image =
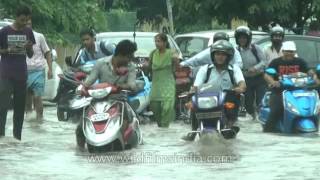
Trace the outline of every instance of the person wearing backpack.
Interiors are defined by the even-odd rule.
[[[239,26],[235,31],[235,37],[237,45],[237,49],[238,49],[242,58],[243,64],[242,71],[246,82],[247,88],[245,95],[245,106],[246,110],[251,116],[254,121],[256,118],[256,111],[255,104],[257,107],[260,103],[266,90],[266,84],[263,75],[264,70],[267,64],[266,59],[264,55],[262,50],[256,45],[251,43],[252,37],[252,32],[248,27],[244,26]]]
[[[93,30],[91,29],[84,29],[80,32],[80,36],[83,48],[79,56],[80,58],[80,62],[77,63],[83,64],[88,61],[92,60],[96,60],[104,57],[112,55],[114,52],[115,46],[114,44],[103,41],[96,41],[95,38],[95,34]]]
[[[233,89],[237,95],[245,92],[246,88],[246,84],[241,70],[238,66],[234,66],[229,64],[230,61],[233,57],[234,53],[234,49],[231,43],[225,40],[219,40],[212,45],[210,49],[212,64],[209,64],[201,66],[196,76],[193,89],[195,89],[201,85],[207,83],[212,84],[217,91],[228,90]],[[181,138],[188,141],[193,141],[197,133],[193,133],[183,137]],[[191,122],[192,130],[195,131],[198,129],[198,122],[194,122],[195,118],[192,118],[193,122]],[[240,101],[240,96],[236,96],[235,100],[236,107],[238,110]]]

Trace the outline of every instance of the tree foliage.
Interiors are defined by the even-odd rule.
[[[98,30],[107,30],[107,25],[104,11],[102,9],[99,3],[102,3],[98,0],[69,0],[65,1],[57,0],[11,0],[9,1],[0,1],[1,13],[0,18],[7,17],[14,18],[15,8],[20,5],[26,5],[32,8],[33,20],[33,28],[38,31],[44,33],[47,37],[48,41],[61,44],[69,42],[78,39],[79,30],[85,27],[90,27],[94,28]]]
[[[209,0],[195,1],[173,0],[175,5],[176,14],[175,19],[175,23],[178,23],[181,29],[185,29],[185,27],[192,26],[199,23],[202,24],[209,24],[213,17],[221,23],[230,23],[233,18],[245,19],[251,27],[255,28],[261,25],[265,30],[270,22],[275,22],[289,29],[294,29],[297,33],[301,33],[306,22],[310,18],[315,17],[319,17],[320,13],[320,0],[271,0],[267,1],[255,0]]]

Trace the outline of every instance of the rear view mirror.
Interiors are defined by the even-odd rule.
[[[72,57],[71,56],[67,56],[65,59],[65,64],[66,62],[67,66],[72,66]]]
[[[320,77],[320,64],[316,66],[316,73],[318,77],[319,79]]]
[[[271,76],[276,76],[277,75],[277,71],[273,68],[267,68],[265,71],[265,73]]]
[[[319,73],[320,73],[320,64],[316,66],[316,72]]]

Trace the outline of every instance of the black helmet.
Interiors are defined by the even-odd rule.
[[[214,53],[217,52],[223,52],[227,54],[228,56],[227,60],[228,64],[229,62],[233,57],[234,53],[234,48],[232,44],[230,42],[226,40],[220,40],[216,41],[210,48],[211,58],[213,61],[214,57]]]
[[[100,48],[103,53],[107,56],[111,56],[110,55],[114,54],[116,47],[117,46],[113,43],[109,43],[108,41],[101,41],[100,44]]]
[[[225,40],[229,41],[229,35],[227,33],[223,32],[217,32],[214,34],[213,41],[214,42],[215,42],[219,40]]]
[[[239,26],[235,31],[235,36],[236,42],[239,46],[239,39],[240,35],[245,35],[248,39],[248,41],[246,45],[247,46],[251,43],[252,37],[252,33],[250,29],[246,26]]]
[[[272,28],[270,32],[271,39],[274,35],[279,35],[283,37],[284,37],[284,29],[283,28],[279,26],[276,26]]]

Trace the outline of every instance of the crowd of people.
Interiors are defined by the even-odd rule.
[[[194,56],[192,61],[181,62],[177,53],[169,47],[167,35],[163,33],[157,34],[154,38],[156,49],[151,52],[149,67],[152,78],[152,87],[150,101],[150,106],[153,116],[159,127],[168,127],[176,117],[175,110],[176,90],[174,74],[175,67],[196,66],[201,66],[196,76],[192,89],[195,89],[202,84],[211,82],[217,90],[233,89],[235,93],[234,98],[238,109],[240,103],[239,94],[245,93],[245,109],[252,119],[256,119],[258,107],[268,87],[279,87],[279,79],[265,75],[264,70],[268,67],[275,68],[280,75],[299,72],[312,73],[303,59],[296,56],[296,48],[294,42],[284,42],[284,30],[279,26],[274,26],[270,32],[271,46],[263,50],[258,46],[252,43],[252,33],[248,26],[239,26],[235,31],[236,46],[231,45],[227,33],[219,32],[214,35],[214,43],[207,49]],[[43,120],[43,107],[41,97],[44,92],[44,86],[46,78],[52,78],[51,52],[42,33],[32,30],[31,13],[30,9],[26,7],[17,8],[15,23],[0,30],[0,52],[1,56],[0,67],[0,136],[4,136],[8,109],[8,102],[13,94],[13,120],[14,124],[13,133],[16,139],[21,140],[21,133],[26,109],[28,114],[34,107],[39,121]],[[83,88],[87,88],[94,83],[98,78],[100,82],[107,82],[115,85],[122,89],[126,89],[134,91],[137,89],[135,82],[136,76],[135,68],[132,64],[134,53],[137,49],[136,44],[126,39],[115,45],[96,42],[94,32],[89,29],[85,29],[79,34],[83,47],[79,63],[95,59],[100,59],[84,83]],[[265,131],[273,131],[274,121],[282,112],[281,90],[273,90],[270,101],[271,105],[271,111],[270,120],[266,126]],[[84,140],[80,124],[77,129],[77,136],[81,137],[78,142],[78,146],[84,146]],[[192,130],[196,130],[198,123],[192,121]],[[227,126],[232,126],[238,117],[234,117]],[[48,74],[46,75],[44,69],[48,65]],[[190,141],[195,137],[189,137]]]

